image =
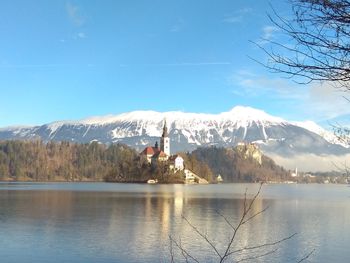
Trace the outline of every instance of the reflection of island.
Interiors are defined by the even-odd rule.
[[[224,218],[218,215],[217,210],[234,225],[238,222],[244,207],[244,190],[238,190],[246,187],[241,185],[211,185],[203,187],[184,185],[122,185],[118,191],[115,185],[107,184],[109,192],[94,191],[0,190],[1,209],[0,214],[0,236],[6,237],[0,240],[0,253],[6,262],[25,262],[29,259],[41,259],[48,255],[56,255],[52,262],[68,262],[73,258],[78,262],[169,262],[169,234],[179,241],[203,262],[214,262],[214,255],[208,246],[181,216],[184,215],[189,222],[208,237],[220,250],[224,248],[232,233]],[[297,236],[278,247],[278,255],[268,262],[287,262],[282,259],[294,259],[305,253],[308,248],[321,247],[327,252],[319,252],[326,258],[333,248],[328,248],[329,240],[341,247],[337,237],[347,240],[346,222],[349,217],[348,202],[337,195],[334,199],[326,201],[324,197],[310,202],[309,186],[301,198],[289,193],[287,198],[273,197],[257,199],[252,209],[253,214],[259,212],[268,205],[269,209],[239,230],[234,245],[237,249],[243,246],[253,246],[281,239],[297,232]],[[269,186],[269,190],[280,189],[284,192],[291,186]],[[255,192],[251,190],[247,196],[248,202]]]

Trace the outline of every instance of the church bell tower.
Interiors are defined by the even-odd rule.
[[[162,151],[169,156],[170,156],[170,141],[167,126],[166,121],[165,119],[164,123],[162,136],[160,140],[160,150]]]

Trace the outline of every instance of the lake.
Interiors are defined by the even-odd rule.
[[[244,199],[246,188],[248,202],[257,191],[260,185],[248,184],[193,185],[154,185],[99,183],[0,183],[0,262],[77,262],[81,263],[96,262],[171,262],[171,253],[175,258],[175,262],[185,262],[174,242],[170,243],[169,235],[188,252],[202,262],[218,262],[216,255],[212,249],[189,223],[206,236],[219,251],[223,251],[232,234],[232,229],[225,220],[234,226],[238,223],[244,206]],[[267,207],[266,211],[245,224],[238,232],[233,244],[235,249],[270,243],[297,233],[294,237],[274,246],[263,247],[258,253],[269,255],[246,262],[296,262],[309,252],[314,251],[306,262],[350,262],[350,187],[346,185],[293,185],[272,184],[263,186],[261,194],[252,207],[253,214]],[[237,260],[258,255],[247,249],[234,259]]]

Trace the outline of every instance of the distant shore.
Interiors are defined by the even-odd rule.
[[[112,183],[127,184],[143,184],[148,185],[147,181],[129,181],[111,182],[103,180],[90,180],[86,179],[80,180],[67,180],[60,178],[53,180],[38,180],[38,181],[30,179],[25,179],[17,180],[10,178],[5,178],[7,179],[2,179],[1,178],[0,183],[109,183],[114,184]],[[311,183],[303,182],[298,182],[284,181],[286,182],[278,181],[274,182],[270,181],[268,182],[262,182],[263,184],[267,184],[271,185],[276,184],[288,184],[292,185],[299,184],[328,184],[341,185],[339,184],[346,185],[350,185],[350,184],[346,183],[336,183],[328,182],[330,183],[314,182],[309,182]],[[220,184],[253,184],[262,183],[260,182],[227,182],[225,183],[210,183],[211,185]],[[178,183],[180,182],[174,183],[170,182],[168,183],[164,182],[162,183],[155,183],[156,185],[183,184],[187,184],[185,183]],[[192,185],[201,185],[195,183]]]

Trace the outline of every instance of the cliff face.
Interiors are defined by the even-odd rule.
[[[223,148],[217,147],[199,148],[191,153],[200,161],[206,164],[213,174],[215,176],[221,175],[225,183],[226,182],[255,182],[278,181],[283,181],[290,180],[290,173],[282,167],[277,165],[272,159],[262,154],[258,147],[250,144],[242,144],[233,148]]]
[[[262,153],[257,145],[250,143],[247,144],[241,143],[240,142],[236,148],[237,152],[241,154],[241,155],[245,160],[250,159],[254,160],[256,162],[261,165],[262,165]]]

